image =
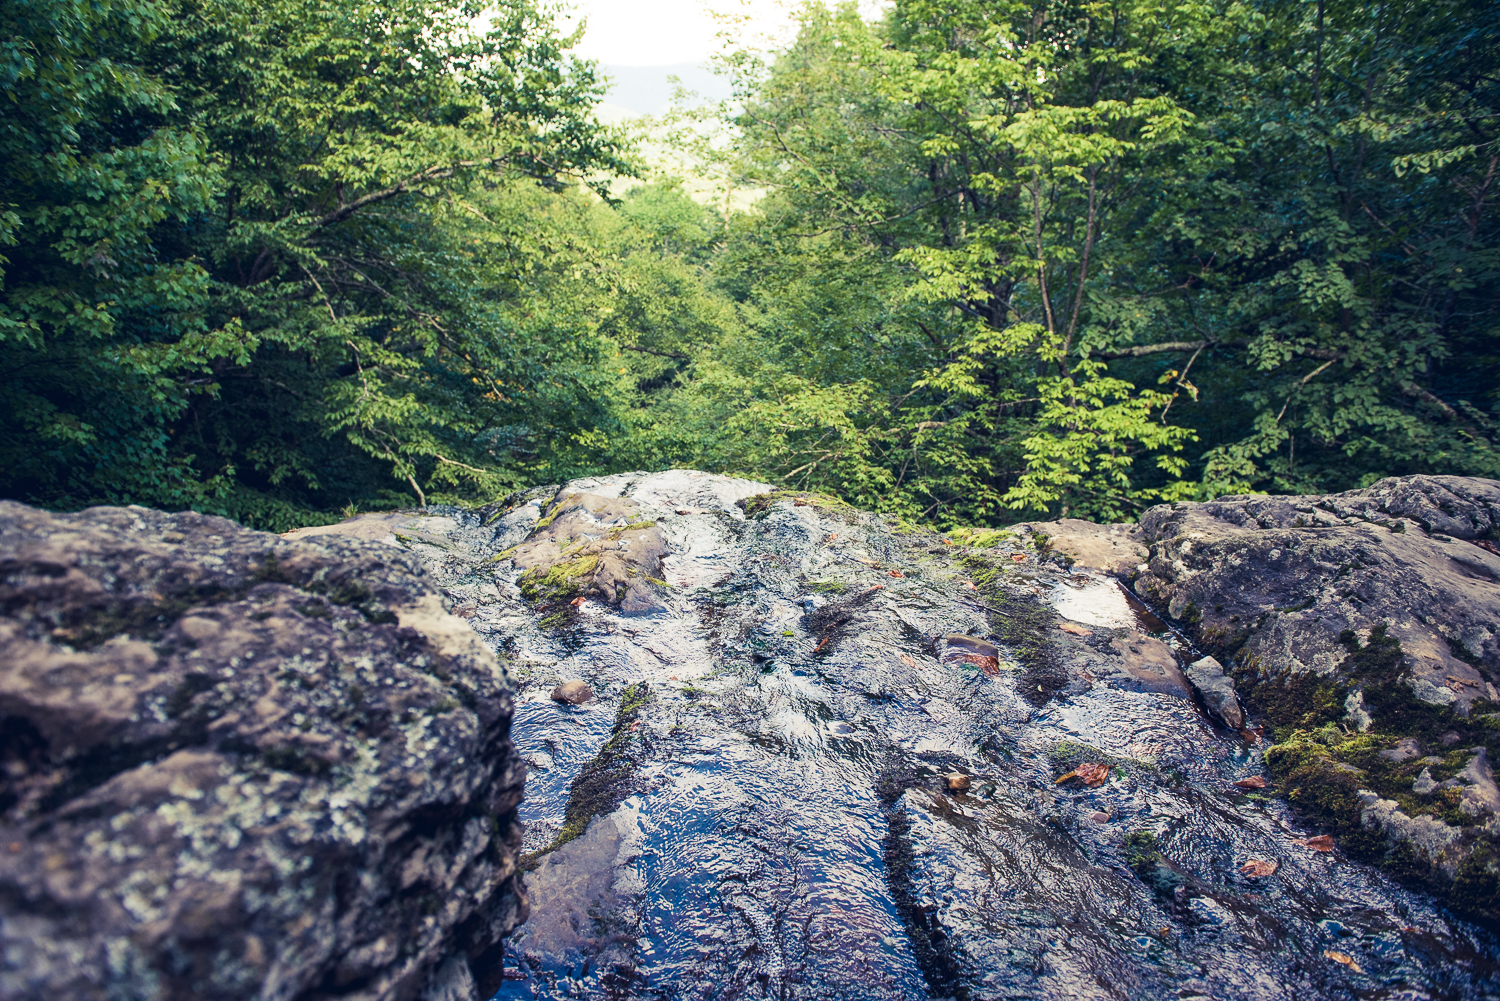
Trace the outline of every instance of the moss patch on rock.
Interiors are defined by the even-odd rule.
[[[613,812],[631,793],[635,774],[641,761],[639,724],[642,711],[650,699],[649,684],[643,681],[627,687],[623,693],[611,735],[595,756],[582,769],[571,785],[563,825],[554,840],[545,847],[520,857],[519,867],[526,872],[536,869],[542,857],[581,836],[595,818]]]
[[[1500,841],[1486,828],[1490,815],[1475,808],[1470,785],[1461,780],[1480,761],[1500,757],[1500,724],[1481,711],[1464,718],[1450,706],[1418,700],[1406,678],[1400,643],[1380,624],[1364,645],[1350,631],[1341,636],[1349,654],[1334,677],[1304,676],[1263,681],[1250,691],[1250,704],[1271,722],[1275,741],[1265,758],[1283,796],[1309,821],[1334,835],[1343,851],[1377,865],[1402,882],[1438,896],[1464,916],[1493,927],[1500,925]],[[1427,818],[1455,829],[1449,844],[1423,846],[1365,820],[1371,793],[1392,804],[1407,818]],[[1369,729],[1361,733],[1347,725],[1347,700],[1357,693],[1371,719]],[[1478,699],[1470,708],[1485,710],[1492,704]]]
[[[531,601],[555,601],[569,599],[581,593],[589,575],[593,573],[599,562],[598,554],[577,557],[548,566],[536,567],[522,575],[518,583],[522,595]]]
[[[994,637],[1004,644],[1024,669],[1019,686],[1025,698],[1034,705],[1042,705],[1068,683],[1066,670],[1057,665],[1051,655],[1049,631],[1057,616],[1053,609],[1034,595],[1006,585],[1014,570],[998,560],[972,551],[960,556],[958,561],[973,582],[989,613],[989,625]]]
[[[736,502],[749,519],[764,517],[778,501],[789,501],[794,506],[813,506],[826,513],[834,512],[847,513],[856,511],[853,507],[835,496],[814,491],[801,491],[779,489],[742,499]]]

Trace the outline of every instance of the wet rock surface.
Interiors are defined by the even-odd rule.
[[[481,638],[511,656],[518,689],[514,739],[532,768],[522,808],[533,914],[512,939],[501,997],[724,998],[1024,998],[1201,996],[1219,998],[1487,998],[1500,990],[1495,938],[1344,851],[1344,837],[1269,793],[1264,741],[1204,713],[1183,671],[1210,653],[1232,671],[1242,662],[1165,626],[1118,580],[1081,559],[1036,548],[1037,532],[985,533],[982,547],[962,546],[821,500],[713,475],[678,471],[592,479],[540,490],[481,512],[436,511],[387,541],[419,553]],[[536,541],[535,525],[575,493],[630,503],[666,544],[651,612],[630,615],[602,590],[561,617],[544,596],[528,598],[512,549]],[[1487,766],[1464,720],[1415,738],[1421,755],[1388,765],[1429,771],[1460,802],[1480,803]],[[1138,566],[1137,543],[1156,561],[1171,532],[1148,543],[1111,527],[1105,571]],[[577,678],[598,696],[582,706],[553,701],[552,689]],[[1404,804],[1373,791],[1352,812],[1400,814]],[[1446,845],[1442,820],[1402,814],[1432,837]],[[1378,721],[1384,708],[1372,683],[1365,703]],[[1357,797],[1362,777],[1343,771]],[[1355,532],[1391,532],[1362,521]],[[1372,634],[1360,649],[1383,651]]]
[[[210,517],[116,507],[57,515],[0,502],[0,967],[0,997],[21,999],[472,998],[496,982],[499,944],[526,913],[516,867],[520,836],[515,814],[524,773],[509,743],[510,691],[501,666],[460,618],[454,617],[417,559],[380,542],[394,525],[362,522],[368,542],[312,530],[293,542]],[[441,524],[429,533],[434,547],[453,546]]]
[[[1211,503],[1165,505],[1146,511],[1133,535],[1151,548],[1148,562],[1135,574],[1134,587],[1179,622],[1201,649],[1223,662],[1238,694],[1275,744],[1267,756],[1280,790],[1310,820],[1339,835],[1348,848],[1406,883],[1430,890],[1461,912],[1492,924],[1500,923],[1500,809],[1492,804],[1487,764],[1500,749],[1500,546],[1500,483],[1483,479],[1418,476],[1381,481],[1364,490],[1314,497],[1227,497]],[[1206,703],[1236,698],[1211,671],[1203,684],[1188,670]]]

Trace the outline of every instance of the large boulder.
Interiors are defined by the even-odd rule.
[[[1184,503],[1154,507],[1144,514],[1137,534],[1150,549],[1149,561],[1135,581],[1137,590],[1189,626],[1206,649],[1264,676],[1281,673],[1331,675],[1349,656],[1343,632],[1350,629],[1364,639],[1383,622],[1407,656],[1408,681],[1419,699],[1466,711],[1474,700],[1500,701],[1500,558],[1495,541],[1500,518],[1500,482],[1472,478],[1415,476],[1381,481],[1366,489],[1328,496],[1239,496],[1202,504]]]
[[[1146,512],[1131,535],[1150,551],[1133,575],[1135,589],[1183,627],[1214,667],[1187,671],[1207,702],[1245,702],[1273,745],[1266,756],[1282,792],[1309,818],[1334,830],[1358,853],[1410,883],[1436,891],[1460,909],[1500,922],[1500,798],[1489,763],[1500,750],[1500,482],[1475,478],[1413,476],[1380,481],[1365,489],[1324,496],[1231,496],[1208,503],[1161,505]],[[1237,697],[1217,668],[1221,661],[1235,680]]]
[[[212,517],[107,507],[61,516],[0,502],[0,987],[6,999],[260,999],[469,997],[494,985],[503,939],[527,914],[516,866],[523,771],[509,741],[511,697],[502,667],[462,619],[455,617],[416,559],[379,542],[319,535],[291,542]]]

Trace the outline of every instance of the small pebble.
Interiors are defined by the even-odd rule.
[[[1109,814],[1097,811],[1090,814],[1090,819],[1096,823],[1107,823],[1110,819]]]
[[[948,790],[956,792],[966,791],[970,788],[971,782],[970,777],[962,773],[955,772],[946,776]]]
[[[580,680],[573,680],[561,684],[552,691],[550,696],[553,701],[573,705],[580,705],[594,700],[594,694],[588,685]]]

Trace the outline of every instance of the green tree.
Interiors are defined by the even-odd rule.
[[[32,91],[10,90],[21,119],[38,116],[5,174],[9,252],[5,275],[6,369],[15,376],[5,399],[8,493],[63,507],[104,500],[201,507],[278,528],[354,500],[391,503],[398,485],[409,501],[444,493],[487,495],[526,476],[495,444],[505,428],[525,424],[531,437],[588,425],[598,344],[576,334],[577,315],[539,307],[535,292],[567,257],[566,238],[534,217],[527,191],[559,192],[583,178],[630,171],[617,136],[594,123],[588,110],[601,91],[590,65],[569,59],[549,22],[525,0],[502,4],[487,32],[469,26],[484,11],[475,3],[334,3],[321,0],[187,0],[125,11],[59,4],[51,21],[34,17],[31,4],[10,4],[14,77]],[[73,104],[59,124],[40,117],[61,78]]]

